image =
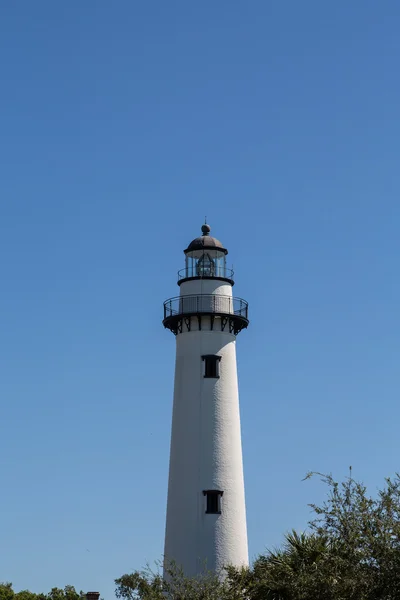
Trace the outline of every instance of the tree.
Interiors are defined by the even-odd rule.
[[[248,596],[253,600],[299,600],[304,598],[311,599],[316,598],[325,599],[324,588],[332,582],[324,581],[325,577],[321,578],[323,567],[332,549],[328,537],[315,534],[298,533],[293,531],[286,535],[282,548],[269,552],[265,555],[258,558],[249,572],[247,588]]]
[[[83,593],[78,594],[73,586],[67,585],[64,589],[60,588],[52,588],[49,594],[48,593],[45,600],[80,600]]]
[[[376,497],[369,496],[364,485],[354,480],[350,470],[350,477],[341,484],[337,483],[331,476],[320,475],[329,488],[328,498],[321,507],[312,504],[316,517],[310,524],[310,529],[320,535],[327,535],[333,543],[335,551],[332,555],[328,566],[338,574],[338,590],[341,586],[350,600],[391,600],[400,598],[400,479],[397,473],[394,479],[387,478],[383,489],[379,491]]]
[[[257,559],[251,571],[249,588],[251,600],[395,600],[400,598],[400,481],[397,475],[394,480],[387,479],[385,486],[375,498],[369,496],[364,485],[355,481],[351,476],[340,484],[331,477],[319,474],[328,488],[328,497],[322,506],[312,505],[315,517],[309,524],[309,531],[305,534],[290,533],[282,549],[268,552]]]
[[[14,598],[14,591],[12,588],[12,583],[8,582],[3,582],[5,583],[0,583],[0,600],[13,600]]]

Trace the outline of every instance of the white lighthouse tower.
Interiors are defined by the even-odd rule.
[[[169,563],[173,561],[188,576],[196,576],[207,570],[219,573],[224,566],[230,564],[238,566],[248,564],[248,551],[236,355],[236,337],[240,331],[248,326],[248,302],[232,296],[233,272],[225,267],[227,251],[218,240],[210,236],[210,226],[202,225],[202,236],[194,239],[185,251],[186,267],[178,273],[179,296],[164,301],[164,325],[176,335],[176,359],[165,544],[164,559]]]

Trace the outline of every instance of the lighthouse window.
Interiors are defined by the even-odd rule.
[[[221,514],[221,499],[223,492],[219,490],[205,490],[203,493],[206,498],[206,514]]]
[[[215,355],[203,355],[202,358],[205,364],[204,371],[204,378],[219,378],[219,364],[222,357]]]

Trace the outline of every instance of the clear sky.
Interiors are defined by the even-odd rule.
[[[114,578],[161,557],[163,546],[175,345],[173,335],[162,327],[162,301],[177,294],[176,271],[183,267],[183,250],[198,233],[206,214],[214,235],[226,245],[236,273],[235,294],[249,300],[251,327],[237,338],[250,551],[252,557],[278,542],[290,527],[304,528],[311,513],[306,503],[321,500],[325,491],[316,481],[300,482],[308,470],[322,470],[342,479],[350,467],[373,491],[399,468],[400,240],[400,82],[400,4],[398,0],[280,1],[108,1],[66,2],[18,0],[0,6],[0,210],[0,335],[0,579],[37,592],[68,584],[100,591],[106,600],[113,597]]]

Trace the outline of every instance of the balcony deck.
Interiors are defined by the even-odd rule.
[[[197,318],[199,329],[201,329],[203,317],[207,316],[210,317],[211,329],[213,329],[217,317],[222,331],[228,326],[230,332],[236,334],[248,326],[249,322],[248,317],[248,302],[240,298],[215,294],[197,295],[180,296],[168,299],[164,303],[164,317],[163,322],[164,326],[172,331],[175,335],[182,332],[182,324],[185,323],[187,332],[191,330],[191,317]]]

